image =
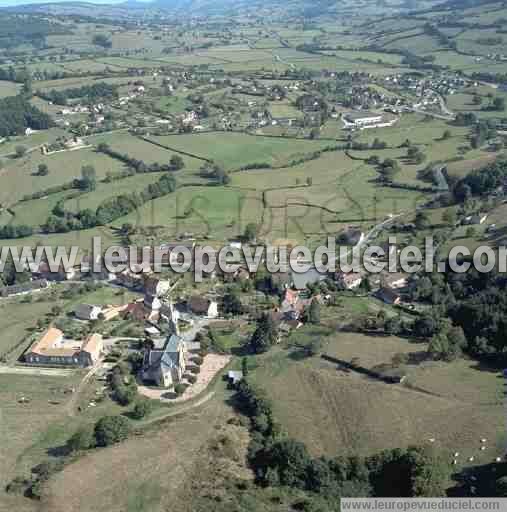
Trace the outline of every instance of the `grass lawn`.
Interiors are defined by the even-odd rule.
[[[288,117],[301,118],[303,114],[300,110],[297,109],[288,102],[271,102],[269,108],[269,109],[273,117]]]

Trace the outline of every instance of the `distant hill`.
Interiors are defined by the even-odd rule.
[[[240,14],[259,10],[265,8],[290,10],[291,14],[306,13],[310,18],[312,14],[319,15],[325,13],[328,8],[337,4],[334,0],[290,0],[286,1],[278,0],[154,0],[143,2],[132,0],[128,0],[122,3],[102,4],[87,2],[51,2],[39,4],[30,4],[0,9],[4,11],[31,13],[47,13],[55,15],[78,15],[94,17],[134,14],[140,10],[162,10],[170,12],[200,15],[235,13]]]
[[[130,11],[138,9],[144,9],[150,4],[128,0],[127,2],[110,4],[97,4],[90,2],[73,1],[67,2],[53,2],[33,4],[28,3],[23,5],[0,8],[0,12],[14,12],[19,13],[65,15],[77,15],[94,17],[109,16],[125,16]]]

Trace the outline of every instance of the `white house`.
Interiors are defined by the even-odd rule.
[[[75,317],[82,320],[87,320],[89,321],[98,319],[101,312],[102,312],[102,308],[98,306],[94,305],[86,304],[80,304],[75,307],[74,312]]]
[[[218,305],[216,301],[204,297],[198,296],[192,296],[188,302],[188,306],[190,311],[195,314],[201,316],[208,318],[218,318]]]

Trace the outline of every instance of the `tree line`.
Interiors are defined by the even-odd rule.
[[[80,87],[61,90],[57,90],[53,89],[49,91],[37,91],[37,96],[58,105],[67,105],[69,99],[76,99],[85,98],[90,102],[95,102],[100,99],[109,99],[109,100],[118,98],[118,86],[109,84],[105,82],[99,82],[91,85],[85,85]]]
[[[127,154],[123,154],[114,150],[106,143],[98,143],[97,151],[106,154],[112,158],[119,160],[137,173],[169,171],[177,171],[183,169],[185,165],[183,158],[179,155],[173,155],[170,159],[168,164],[163,164],[156,162],[148,165],[144,161],[133,158]]]
[[[438,452],[431,447],[415,447],[387,450],[369,457],[312,457],[304,444],[288,436],[274,417],[272,404],[264,391],[250,382],[247,376],[238,384],[234,402],[235,406],[250,419],[251,439],[248,451],[248,461],[254,472],[257,484],[263,486],[296,488],[306,492],[311,500],[324,502],[325,506],[322,510],[330,510],[338,504],[340,496],[353,497],[404,497],[445,496],[445,486],[450,474],[450,467],[443,454]]]
[[[53,127],[54,123],[50,116],[44,113],[30,103],[28,99],[23,95],[19,95],[0,99],[0,137],[5,137],[24,134],[25,130],[29,128],[36,130],[43,130]]]
[[[81,210],[76,213],[67,211],[63,207],[63,203],[59,202],[55,207],[45,223],[42,227],[42,231],[46,233],[58,233],[91,228],[107,224],[134,211],[144,204],[152,200],[166,195],[175,191],[176,187],[176,183],[174,177],[168,175],[164,175],[156,182],[149,185],[139,193],[135,192],[128,194],[123,194],[107,199],[100,204],[95,211],[88,208]]]

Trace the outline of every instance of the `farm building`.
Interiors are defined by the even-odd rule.
[[[64,339],[64,333],[58,329],[50,327],[39,340],[32,345],[25,355],[25,362],[37,365],[61,365],[80,366],[84,367],[93,365],[98,361],[103,350],[103,344],[102,335],[95,333],[91,335],[83,341],[70,340]]]
[[[360,129],[392,126],[396,121],[396,119],[392,120],[385,119],[383,115],[366,111],[360,112],[350,112],[343,115],[342,119],[345,129]]]

